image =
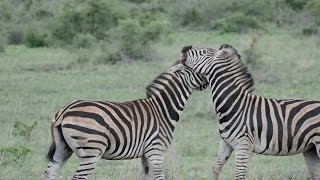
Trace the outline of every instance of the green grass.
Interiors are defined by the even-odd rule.
[[[208,46],[218,48],[221,43],[229,43],[236,47],[240,53],[249,47],[252,36],[251,34],[243,35],[234,34],[222,35],[212,32],[186,32],[169,35],[165,40],[155,44],[154,61],[146,62],[137,62],[130,64],[121,63],[113,65],[81,65],[77,64],[75,55],[63,49],[30,49],[23,47],[9,47],[0,56],[0,129],[1,133],[0,142],[0,149],[4,149],[12,146],[21,144],[31,150],[24,158],[9,157],[9,161],[4,162],[8,155],[7,151],[0,153],[0,179],[38,179],[46,168],[47,164],[45,158],[50,142],[49,130],[50,120],[56,111],[70,101],[76,99],[90,99],[116,101],[121,102],[145,97],[145,87],[156,76],[167,69],[175,60],[179,59],[181,48],[185,45]],[[283,31],[263,34],[257,43],[257,52],[260,56],[257,67],[251,70],[255,78],[256,88],[255,94],[269,97],[286,98],[320,99],[320,60],[320,51],[316,48],[320,46],[320,37],[304,38]],[[215,116],[211,109],[209,90],[202,92],[195,92],[191,97],[176,129],[174,136],[174,142],[167,155],[167,161],[166,174],[168,179],[180,180],[191,179],[211,179],[212,175],[211,170],[219,145],[219,138]],[[256,155],[251,161],[248,174],[249,179],[305,179],[309,176],[302,156],[278,157]],[[113,161],[101,160],[91,179],[142,179],[142,172],[139,159],[123,161]],[[32,122],[38,122],[29,139],[13,135],[14,123],[19,121],[31,126]],[[60,179],[70,179],[77,166],[77,158],[73,155],[60,173]],[[233,179],[235,168],[233,156],[225,166],[221,175],[221,179]]]

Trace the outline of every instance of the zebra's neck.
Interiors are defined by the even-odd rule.
[[[213,105],[218,117],[220,124],[228,121],[232,120],[246,99],[246,98],[253,90],[253,85],[254,85],[252,77],[250,73],[248,73],[247,68],[243,65],[241,61],[234,61],[236,62],[229,63],[228,66],[223,66],[225,67],[218,66],[210,68],[212,73],[208,76],[212,97]]]
[[[152,99],[152,103],[156,104],[158,114],[161,118],[159,119],[165,119],[171,124],[171,128],[174,128],[176,124],[179,120],[181,114],[184,109],[187,100],[191,94],[192,90],[191,88],[185,85],[181,78],[176,76],[177,75],[167,73],[163,73],[156,78],[147,88],[147,96]]]

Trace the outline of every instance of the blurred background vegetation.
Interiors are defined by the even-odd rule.
[[[119,61],[149,60],[152,44],[172,32],[191,31],[218,31],[222,33],[246,33],[259,30],[267,33],[271,29],[277,28],[296,31],[295,33],[307,36],[319,33],[320,17],[320,0],[233,0],[227,1],[221,0],[119,0],[3,0],[0,3],[0,51],[4,51],[6,45],[24,45],[31,48],[40,47],[60,47],[67,48],[79,56],[78,62],[96,61],[98,63],[113,63]]]
[[[217,48],[223,43],[231,43],[239,52],[255,78],[255,93],[266,97],[312,99],[320,99],[320,60],[320,0],[131,0],[0,0],[0,133],[0,179],[39,179],[47,165],[45,158],[50,142],[49,126],[51,118],[64,104],[76,99],[94,99],[114,101],[127,101],[145,97],[145,88],[152,79],[169,67],[180,57],[180,51],[183,45],[194,45]],[[180,180],[212,179],[211,168],[219,147],[219,138],[215,116],[212,110],[208,89],[207,92],[195,92],[188,102],[174,135],[174,142],[168,153],[166,171],[168,179]],[[248,179],[287,179],[296,180],[305,179],[309,176],[302,156],[286,157],[254,156],[250,164]],[[130,161],[100,161],[92,179],[142,179],[142,172],[139,159]],[[77,159],[74,155],[63,169],[58,179],[70,179],[78,164]],[[233,179],[235,169],[234,158],[230,158],[222,173],[222,179]]]

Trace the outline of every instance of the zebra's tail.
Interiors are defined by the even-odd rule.
[[[52,162],[53,163],[62,163],[66,161],[72,154],[73,151],[71,149],[67,143],[63,135],[62,131],[61,124],[57,126],[53,125],[51,125],[51,135],[52,141],[48,152],[46,157],[48,161]],[[54,156],[56,152],[59,153],[59,157],[57,157],[59,162],[57,162],[54,158]],[[57,148],[57,143],[60,146],[58,147]]]
[[[46,156],[46,159],[50,162],[55,162],[53,158],[54,154],[56,150],[56,146],[54,138],[54,134],[53,133],[54,129],[52,128],[58,128],[53,125],[51,125],[51,144],[48,152]]]

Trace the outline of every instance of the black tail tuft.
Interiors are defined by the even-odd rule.
[[[55,162],[53,158],[54,152],[55,154],[56,146],[54,142],[53,141],[48,152],[46,156],[46,159],[51,162]]]
[[[49,150],[46,156],[46,159],[50,162],[55,162],[53,158],[54,154],[56,150],[56,145],[54,139],[53,130],[52,128],[54,127],[51,127],[51,132],[52,142]]]

